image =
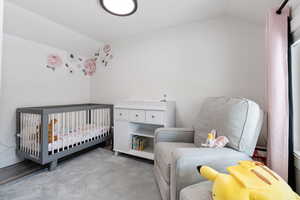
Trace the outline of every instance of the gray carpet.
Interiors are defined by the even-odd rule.
[[[0,199],[4,200],[91,200],[160,200],[159,192],[154,179],[153,170],[153,165],[147,162],[123,156],[113,156],[113,152],[99,148],[92,151],[58,164],[58,168],[54,171],[50,172],[45,169],[39,172],[10,183],[0,186]]]

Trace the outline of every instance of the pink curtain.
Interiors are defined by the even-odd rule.
[[[267,65],[267,101],[268,123],[268,166],[271,168],[287,181],[288,177],[289,153],[289,110],[288,87],[288,23],[289,9],[285,8],[280,15],[276,14],[276,9],[270,10],[267,19],[267,34],[266,32],[268,64]]]

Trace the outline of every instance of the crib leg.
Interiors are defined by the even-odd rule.
[[[115,156],[118,156],[119,154],[118,150],[117,152],[116,150],[114,153]]]
[[[49,171],[52,171],[56,169],[57,165],[57,160],[52,161],[49,165]]]

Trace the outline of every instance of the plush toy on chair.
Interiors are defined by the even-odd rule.
[[[212,199],[215,200],[300,200],[300,198],[289,186],[283,179],[274,172],[262,164],[258,162],[250,161],[240,161],[238,166],[227,167],[229,174],[223,174],[218,172],[213,169],[206,166],[199,166],[198,169],[201,175],[211,181],[214,182],[212,190]]]

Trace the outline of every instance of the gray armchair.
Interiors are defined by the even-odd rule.
[[[226,172],[226,168],[236,164],[241,160],[250,160],[255,148],[259,134],[261,130],[263,119],[263,113],[259,106],[254,102],[246,99],[236,98],[217,97],[215,98],[207,98],[202,105],[198,119],[193,128],[165,128],[157,129],[155,135],[155,144],[154,148],[155,158],[154,172],[161,194],[163,200],[178,200],[181,189],[196,183],[204,181],[195,168],[200,165],[207,165],[212,167],[221,172]],[[217,135],[228,136],[229,142],[225,148],[219,148],[215,149],[209,148],[202,148],[200,144],[205,142],[208,132],[213,129],[217,129]]]

